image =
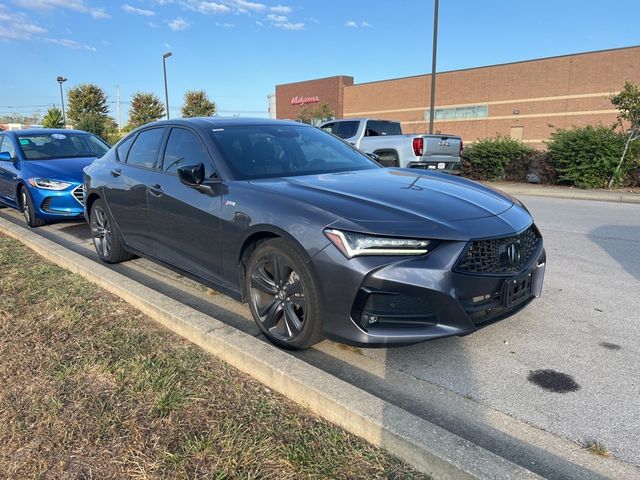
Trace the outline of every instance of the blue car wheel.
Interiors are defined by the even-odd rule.
[[[45,220],[37,217],[32,199],[30,193],[26,187],[22,187],[20,191],[20,205],[26,222],[29,227],[33,228],[42,226],[45,224]]]

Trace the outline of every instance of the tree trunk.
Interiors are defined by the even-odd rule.
[[[618,164],[614,172],[609,181],[608,188],[612,188],[614,180],[620,169],[622,165],[630,144],[634,140],[640,135],[640,126],[632,129],[625,143],[622,155]]]

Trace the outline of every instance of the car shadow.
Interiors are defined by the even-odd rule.
[[[640,279],[640,225],[605,225],[590,231],[587,236],[590,240],[601,248],[608,254],[628,273],[637,279]]]

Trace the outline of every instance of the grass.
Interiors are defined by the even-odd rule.
[[[585,449],[594,454],[599,456],[608,457],[610,456],[610,452],[608,448],[602,443],[598,441],[594,440],[586,440],[583,445]]]
[[[19,243],[0,234],[0,416],[0,478],[191,478],[294,479],[317,478],[425,478],[391,455],[326,422],[161,327],[124,302],[75,275],[43,260]]]

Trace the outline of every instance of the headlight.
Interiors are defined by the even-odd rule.
[[[342,231],[333,229],[325,229],[323,234],[348,258],[364,255],[422,255],[428,253],[431,248],[435,246],[436,242],[431,240],[389,237],[384,237],[358,233]]]
[[[57,190],[55,191],[63,190],[67,188],[72,185],[72,183],[55,180],[43,178],[32,178],[27,181],[34,187],[49,190]]]

